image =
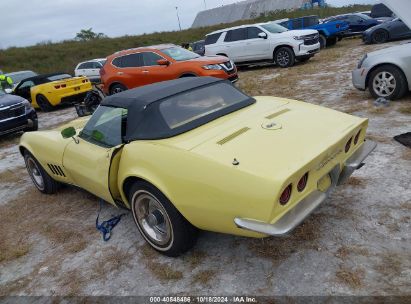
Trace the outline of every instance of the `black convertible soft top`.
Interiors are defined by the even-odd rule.
[[[255,102],[255,100],[241,92],[236,88],[227,80],[211,77],[189,77],[161,82],[129,90],[106,97],[101,103],[102,106],[117,107],[128,109],[127,120],[127,127],[125,137],[126,142],[141,139],[159,139],[168,138],[186,132],[209,122],[215,119],[247,106]],[[170,128],[160,111],[159,105],[162,101],[175,96],[181,94],[209,86],[219,85],[218,84],[226,85],[223,94],[233,96],[238,102],[217,112],[215,112],[174,128]],[[210,93],[215,92],[214,88],[210,88]]]
[[[51,81],[47,78],[54,76],[66,74],[68,73],[64,73],[60,72],[62,73],[51,73],[38,75],[27,78],[22,80],[20,83],[23,84],[23,82],[28,81],[33,81],[34,84],[37,85],[46,83]]]

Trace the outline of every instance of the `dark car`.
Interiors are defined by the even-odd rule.
[[[411,38],[411,31],[406,24],[397,18],[391,21],[388,21],[381,24],[373,27],[369,29],[363,33],[363,41],[366,43],[384,43],[388,41],[395,40]]]
[[[192,48],[193,52],[197,53],[198,55],[203,56],[205,55],[205,40],[201,40],[191,43],[190,45]]]
[[[324,21],[326,23],[334,21],[344,21],[349,24],[349,30],[344,33],[344,37],[357,35],[362,33],[369,28],[380,24],[380,22],[364,14],[360,13],[351,13],[353,14],[348,14],[340,15],[329,18]]]
[[[0,89],[0,136],[5,134],[12,133],[20,131],[36,131],[38,128],[38,121],[36,112],[29,102],[25,99],[21,97],[9,94],[7,94]]]

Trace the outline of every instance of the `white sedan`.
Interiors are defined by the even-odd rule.
[[[105,58],[101,58],[99,59],[94,59],[87,61],[79,63],[74,70],[75,76],[84,76],[88,77],[91,81],[95,82],[99,82],[100,80],[100,70],[103,66],[105,64],[106,60]]]

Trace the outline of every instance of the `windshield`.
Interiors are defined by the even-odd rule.
[[[6,74],[6,76],[9,76],[13,81],[16,84],[20,82],[24,79],[31,77],[38,75],[37,74],[31,71],[26,71],[28,72],[18,72]]]
[[[190,51],[183,48],[177,47],[171,47],[173,48],[164,49],[161,51],[165,54],[177,61],[183,61],[193,59],[201,57],[199,55],[195,53]]]
[[[281,33],[289,30],[280,25],[273,22],[270,23],[269,23],[261,25],[263,28],[271,33]]]
[[[370,20],[374,19],[369,16],[365,14],[361,13],[359,13],[358,16],[364,19]]]
[[[65,79],[72,78],[72,76],[68,74],[61,74],[57,75],[54,75],[47,78],[48,80],[53,81],[61,80]]]
[[[103,67],[106,62],[106,60],[100,60],[98,61]]]
[[[182,126],[206,116],[215,113],[220,112],[227,108],[244,102],[250,99],[249,97],[236,89],[231,85],[226,83],[215,84],[210,90],[210,87],[205,87],[174,96],[161,102],[159,109],[162,116],[170,129],[174,129]]]

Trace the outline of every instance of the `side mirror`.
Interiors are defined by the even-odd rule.
[[[169,66],[170,64],[171,63],[167,60],[165,59],[161,59],[157,61],[158,64],[162,66]]]
[[[263,32],[262,32],[258,34],[258,37],[263,39],[267,39],[267,34]]]
[[[74,137],[76,135],[76,131],[74,127],[70,127],[63,129],[61,132],[62,137],[66,139]]]

